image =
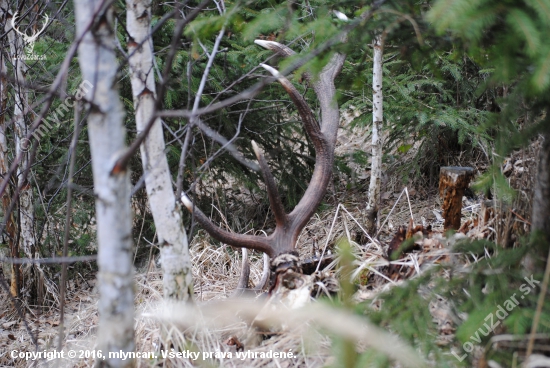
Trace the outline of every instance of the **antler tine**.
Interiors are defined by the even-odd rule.
[[[262,151],[258,146],[255,141],[252,141],[252,146],[255,153],[258,161],[260,165],[261,171],[265,181],[271,209],[275,217],[276,223],[280,225],[284,225],[287,221],[287,216],[284,209],[277,187],[276,183],[271,171],[268,166]]]
[[[273,41],[260,40],[256,40],[253,42],[260,46],[272,51],[278,55],[286,57],[291,56],[296,54],[296,52],[287,46],[283,44]],[[308,81],[312,80],[310,73],[306,71],[301,75]]]
[[[15,12],[11,20],[12,29],[17,33],[25,37],[27,37],[27,35],[26,34],[21,32],[17,29],[15,25],[15,21],[17,18],[17,16],[18,12]]]
[[[317,122],[309,106],[303,97],[296,89],[292,83],[275,69],[265,64],[259,64],[265,69],[271,73],[276,78],[289,95],[296,106],[300,115],[306,131],[310,137],[314,145],[316,150],[322,149],[324,144],[324,140]]]
[[[189,210],[200,225],[213,237],[219,241],[235,247],[243,247],[264,252],[273,257],[275,253],[275,251],[269,243],[269,237],[264,237],[231,233],[221,228],[213,223],[200,209],[193,205],[192,201],[182,191],[181,200],[185,207]]]
[[[334,81],[336,77],[340,72],[344,63],[345,55],[339,54],[335,54],[327,65],[322,69],[318,79],[313,84],[313,88],[319,100],[321,111],[321,129],[328,141],[335,143],[336,139],[336,133],[339,126],[339,111],[338,106],[335,100],[335,86]]]
[[[262,40],[255,40],[254,43],[260,46],[270,50],[282,56],[290,56],[296,54],[296,52],[287,46],[279,43],[278,42]]]
[[[237,294],[243,293],[242,292],[246,289],[248,289],[249,280],[250,276],[250,265],[248,259],[248,249],[243,247],[242,250],[242,258],[241,273],[237,286],[236,290]]]
[[[263,259],[263,270],[261,279],[257,285],[255,286],[254,290],[259,291],[263,290],[267,283],[269,279],[270,273],[270,257],[266,254],[264,252]]]
[[[285,89],[297,107],[302,119],[306,131],[312,140],[316,153],[316,162],[312,178],[302,198],[292,212],[287,215],[289,223],[289,231],[293,233],[291,241],[294,244],[300,232],[316,209],[324,196],[332,174],[332,167],[334,159],[334,149],[339,123],[339,112],[338,107],[334,100],[335,94],[334,80],[342,68],[345,56],[336,53],[323,69],[316,80],[312,84],[320,103],[321,111],[321,124],[318,125],[311,110],[303,98],[292,84],[274,68],[262,64],[262,66],[273,74]],[[288,52],[289,48],[272,41],[260,41],[256,44],[283,55],[293,55],[293,50]],[[308,72],[303,74],[311,82],[311,76]]]
[[[324,116],[321,120],[321,129],[327,125],[333,126],[325,122],[328,120],[333,120],[336,116],[332,107],[334,94],[334,79],[341,69],[345,56],[338,54],[336,54],[321,72],[318,80],[313,81],[310,72],[303,72],[303,77],[312,84],[313,87],[321,105],[321,112]],[[296,54],[296,52],[287,46],[274,41],[258,40],[254,40],[255,43],[282,56],[290,56]],[[335,131],[331,130],[329,136],[333,136]]]
[[[44,24],[43,28],[39,31],[36,34],[36,36],[40,35],[45,29],[47,27],[49,19],[49,17],[46,13],[45,18],[46,18]]]

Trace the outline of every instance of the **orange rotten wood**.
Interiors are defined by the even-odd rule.
[[[462,199],[465,190],[468,186],[474,174],[474,169],[470,167],[441,167],[440,173],[439,190],[439,194],[442,202],[443,218],[445,219],[444,226],[444,231],[451,229],[457,230],[460,228],[461,222]]]

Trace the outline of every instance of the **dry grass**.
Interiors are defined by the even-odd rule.
[[[240,252],[226,246],[218,247],[212,246],[208,237],[199,235],[192,240],[191,249],[195,287],[195,298],[197,305],[209,311],[202,320],[196,315],[204,309],[197,309],[187,317],[173,319],[164,317],[159,320],[158,313],[162,299],[162,286],[161,273],[156,259],[151,260],[145,268],[136,274],[136,333],[137,351],[157,351],[170,345],[165,342],[170,340],[174,346],[199,351],[225,351],[230,348],[224,343],[231,335],[243,340],[256,334],[250,327],[250,317],[246,318],[236,309],[227,312],[232,299],[227,301],[237,285],[241,264]],[[337,239],[344,237],[353,245],[357,258],[357,266],[366,265],[386,264],[383,247],[377,241],[359,245],[351,234],[361,232],[360,210],[351,211],[341,205],[312,218],[300,238],[298,248],[303,259],[315,253],[334,252],[334,245]],[[293,327],[256,345],[247,345],[255,352],[269,351],[286,352],[292,350],[297,358],[276,360],[280,367],[321,367],[332,359],[331,343],[327,335],[312,327],[310,323],[295,323]],[[94,279],[78,285],[70,284],[66,312],[67,340],[63,350],[93,350],[98,317],[97,312],[97,293],[94,287]],[[34,351],[33,344],[24,326],[14,313],[7,298],[2,298],[3,310],[12,311],[2,315],[2,323],[17,322],[2,330],[2,337],[12,335],[2,342],[2,351],[9,352],[14,349],[22,351]],[[40,350],[53,349],[56,345],[58,313],[52,310],[47,315],[26,315],[32,331],[38,334]],[[198,365],[204,366],[251,367],[274,366],[271,359],[242,359],[233,357],[233,359],[212,360],[199,363],[180,359],[169,359],[166,366],[182,367]],[[261,255],[252,253],[251,261],[251,284],[257,283],[261,277],[263,262]],[[93,366],[93,358],[58,361],[54,366],[85,367]],[[224,318],[218,321],[212,314],[213,303],[225,313]],[[15,363],[5,354],[0,357],[0,365],[11,365]],[[159,361],[139,360],[139,366],[146,367],[156,365]],[[28,364],[22,360],[17,360],[15,367],[24,367]],[[318,245],[315,251],[311,246],[312,236]],[[280,317],[290,319],[290,314],[284,312]],[[323,316],[329,312],[323,310],[319,316]],[[42,361],[41,366],[48,366],[48,362]],[[386,282],[381,282],[379,286],[383,287]],[[293,311],[292,316],[300,316]],[[335,263],[330,268],[337,268]],[[221,322],[212,324],[208,321]]]
[[[154,259],[136,274],[136,351],[156,351],[160,358],[151,360],[142,359],[137,362],[139,367],[163,366],[170,367],[214,366],[229,367],[321,367],[334,360],[329,331],[353,338],[363,349],[376,341],[386,341],[387,346],[395,346],[395,338],[372,327],[363,319],[350,322],[343,315],[336,326],[327,322],[336,320],[334,310],[325,310],[317,303],[301,312],[281,312],[272,314],[276,324],[288,326],[267,340],[252,341],[257,332],[251,327],[252,317],[259,307],[251,301],[240,304],[230,297],[238,282],[241,264],[240,252],[226,246],[216,247],[211,244],[208,237],[199,234],[191,242],[196,307],[181,306],[168,312],[162,302],[162,283],[158,260]],[[338,239],[347,239],[356,255],[354,279],[366,271],[372,281],[367,288],[361,287],[354,299],[358,301],[369,300],[375,304],[377,294],[401,282],[390,281],[379,270],[389,264],[385,257],[387,242],[370,241],[362,228],[360,204],[347,202],[317,215],[308,223],[297,244],[301,258],[305,259],[314,254],[333,252]],[[85,283],[70,287],[66,312],[67,338],[64,350],[90,350],[94,348],[97,322],[97,294],[93,288],[95,280],[87,280],[92,288],[86,289]],[[388,200],[380,221],[385,224],[381,231],[381,239],[388,238],[398,226],[407,224],[412,212],[415,223],[428,222],[437,230],[442,226],[432,211],[437,210],[437,200],[409,201],[404,193],[398,202],[396,197]],[[290,359],[245,359],[237,358],[194,360],[177,358],[163,359],[158,352],[170,346],[197,352],[236,351],[224,342],[234,335],[253,352],[293,352],[297,357]],[[26,329],[13,312],[4,312],[1,323],[18,322],[0,331],[3,338],[0,365],[26,367],[27,363],[20,359],[14,364],[7,354],[12,350],[35,351]],[[27,315],[31,329],[38,334],[40,350],[54,349],[57,332],[58,313],[52,311],[41,316]],[[449,255],[448,250],[436,250],[426,253],[411,253],[392,263],[413,269],[412,278],[421,273],[437,261]],[[40,366],[92,367],[93,358],[49,362],[42,361]],[[251,262],[251,284],[257,283],[261,277],[263,262],[261,255],[252,253]],[[465,207],[463,214],[472,218],[480,207],[475,202]],[[408,348],[403,344],[401,349],[392,349],[407,356],[393,357],[399,360],[410,360]],[[13,311],[7,299],[3,297],[1,308],[6,311]],[[363,335],[354,335],[358,323],[364,324]],[[338,273],[335,262],[328,268]],[[347,323],[354,328],[341,327]]]
[[[199,308],[170,314],[158,314],[162,307],[162,281],[157,259],[152,259],[136,275],[136,351],[158,351],[171,345],[199,352],[230,351],[225,342],[232,335],[243,341],[247,341],[257,333],[251,327],[250,306],[258,307],[250,301],[244,306],[235,306],[234,299],[229,299],[239,280],[241,261],[240,252],[228,246],[215,247],[211,243],[209,237],[200,233],[191,241],[191,250],[196,304]],[[310,221],[298,241],[298,250],[303,260],[315,255],[333,253],[337,239],[345,238],[351,244],[356,257],[354,278],[366,269],[370,275],[379,275],[375,284],[370,283],[368,292],[362,287],[355,300],[375,299],[377,293],[395,284],[381,276],[377,269],[389,265],[385,257],[386,246],[369,238],[362,228],[361,202],[348,202],[315,215]],[[314,312],[319,314],[315,321],[303,322],[308,320],[299,312],[272,314],[288,326],[294,326],[264,341],[247,342],[246,348],[254,352],[278,351],[283,352],[293,351],[297,358],[276,360],[279,367],[321,367],[334,359],[331,343],[326,331],[337,327],[318,322],[324,320],[333,320],[335,311],[319,310],[306,309],[305,315],[311,317]],[[66,311],[67,339],[64,350],[90,350],[94,348],[97,322],[97,294],[94,287],[94,280],[87,280],[87,284],[73,285],[69,290]],[[407,224],[412,212],[417,223],[429,208],[435,208],[435,201],[409,202],[404,193],[398,202],[394,199],[388,200],[381,219],[385,224],[381,233],[383,238],[392,234],[395,227]],[[32,331],[38,332],[40,349],[54,349],[57,332],[58,313],[51,311],[43,316],[27,315]],[[233,359],[212,359],[201,362],[182,359],[169,359],[165,362],[167,367],[207,366],[246,367],[274,366],[271,359]],[[18,323],[4,330],[2,336],[13,335],[15,340],[8,338],[1,348],[6,352],[13,350],[34,351],[31,340],[22,323]],[[381,332],[368,325],[365,319],[354,323],[364,323],[366,331],[376,331],[376,335],[352,335],[356,328],[335,330],[341,334],[349,333],[355,341],[380,341]],[[251,284],[256,284],[262,275],[263,261],[261,255],[253,252],[250,260],[251,272]],[[92,367],[93,358],[56,362],[54,366],[81,367]],[[405,267],[413,267],[418,264],[418,256],[408,255],[406,259],[395,261]],[[161,360],[139,360],[139,367],[153,366],[161,362]],[[18,321],[17,316],[12,313],[2,315],[2,321]],[[0,359],[0,364],[7,365],[14,363],[5,353]],[[5,298],[1,301],[4,310],[10,311],[9,301]],[[302,323],[291,323],[290,318],[304,317]],[[14,366],[23,367],[28,364],[20,359]],[[328,269],[338,273],[335,261]],[[223,314],[223,318],[217,318],[216,314]],[[346,323],[345,317],[338,327]],[[323,326],[322,330],[313,327]],[[44,361],[43,366],[49,365]]]
[[[167,306],[162,303],[162,281],[157,259],[151,259],[136,274],[136,351],[157,351],[171,347],[199,352],[236,351],[224,342],[234,335],[253,352],[293,352],[296,358],[278,359],[209,359],[193,361],[188,359],[138,359],[138,367],[164,366],[169,367],[221,366],[226,367],[321,367],[335,361],[330,335],[338,334],[353,340],[363,349],[367,346],[374,346],[383,351],[387,347],[392,348],[387,353],[405,364],[415,362],[416,354],[392,336],[369,325],[366,320],[324,308],[320,303],[314,303],[301,311],[272,313],[273,324],[281,326],[271,338],[261,341],[252,338],[258,334],[251,324],[260,307],[251,301],[239,302],[230,297],[240,279],[241,253],[228,246],[217,247],[211,244],[209,237],[200,232],[191,241],[191,248],[196,306]],[[297,249],[302,260],[316,255],[334,253],[338,239],[346,239],[351,246],[356,257],[352,278],[357,279],[366,272],[369,283],[368,288],[363,285],[355,296],[356,301],[368,300],[375,305],[379,293],[401,282],[388,279],[381,269],[389,265],[386,258],[387,244],[399,226],[406,226],[412,216],[416,224],[431,225],[436,235],[442,232],[439,200],[436,194],[417,188],[406,193],[399,178],[395,177],[388,178],[382,191],[385,196],[379,219],[381,227],[378,241],[372,240],[361,227],[364,222],[365,193],[344,191],[332,194],[329,200],[332,208],[317,213],[309,222],[298,240]],[[95,279],[77,284],[73,282],[68,291],[66,310],[66,340],[64,350],[94,350],[97,324],[97,293],[94,286]],[[10,301],[2,290],[0,322],[0,366],[28,367],[29,363],[22,360],[13,361],[9,356],[10,351],[15,350],[31,352],[35,349],[26,328],[13,309]],[[524,219],[504,217],[498,218],[502,227],[509,221],[523,227],[529,220],[531,191],[535,166],[527,163],[536,156],[538,142],[523,150],[513,153],[504,164],[511,164],[510,184],[521,192],[514,208]],[[53,349],[56,345],[58,313],[52,308],[41,315],[35,312],[26,316],[30,330],[38,334],[39,350]],[[435,263],[452,256],[448,249],[435,249],[416,253],[410,253],[392,264],[412,269],[411,278],[419,275]],[[50,362],[40,361],[39,366],[64,367],[93,367],[93,358]],[[250,258],[251,286],[259,282],[264,262],[260,254],[253,252]],[[340,144],[340,150],[365,144],[365,131],[350,133]],[[481,208],[480,201],[465,201],[462,215],[473,222]],[[464,257],[459,260],[460,266],[465,270],[473,260]],[[327,270],[335,274],[339,272],[335,261]],[[433,313],[437,313],[447,309],[436,307]],[[449,244],[439,236],[440,241]]]

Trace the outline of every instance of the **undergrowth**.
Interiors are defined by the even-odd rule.
[[[544,270],[540,267],[531,273],[523,267],[522,261],[527,253],[532,252],[537,247],[524,238],[520,246],[510,249],[503,249],[491,241],[464,241],[456,245],[450,261],[437,266],[409,281],[377,296],[376,302],[366,301],[356,306],[356,312],[366,314],[372,322],[396,333],[412,345],[416,347],[438,367],[456,367],[487,366],[480,362],[494,361],[502,367],[512,367],[512,362],[518,363],[518,357],[523,358],[537,303]],[[444,342],[437,338],[441,332],[434,320],[434,313],[448,313],[449,331],[455,337]],[[543,334],[550,332],[550,305],[545,305],[537,331]],[[514,345],[497,344],[497,341],[518,342]],[[387,362],[376,367],[387,367],[392,366]]]

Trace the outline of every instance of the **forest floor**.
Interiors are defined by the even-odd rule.
[[[341,204],[314,217],[303,232],[298,247],[302,259],[318,254],[327,246],[327,254],[334,253],[336,240],[346,238],[354,248],[357,259],[357,276],[365,266],[369,270],[368,277],[376,281],[360,285],[354,297],[356,301],[376,300],[376,294],[400,283],[424,269],[424,264],[437,262],[448,255],[443,246],[442,225],[437,197],[432,195],[426,199],[410,199],[410,205],[405,191],[390,216],[381,217],[386,220],[380,234],[381,243],[359,244],[360,240],[366,238],[361,227],[363,213],[358,202],[355,206],[351,203]],[[136,272],[136,332],[137,352],[157,352],[159,359],[139,359],[139,367],[159,366],[164,361],[167,367],[217,366],[236,367],[251,367],[274,366],[272,359],[236,357],[236,346],[228,346],[227,342],[232,336],[245,343],[252,332],[246,318],[239,317],[237,311],[196,316],[196,311],[179,311],[190,314],[189,318],[165,314],[166,306],[162,304],[162,281],[157,258],[147,261],[146,266]],[[200,307],[235,299],[231,297],[239,279],[241,263],[240,253],[229,247],[213,247],[206,236],[196,236],[191,243],[196,306]],[[277,359],[277,367],[321,367],[334,359],[330,337],[306,324],[302,324],[285,330],[260,343],[252,342],[244,346],[254,352],[294,352],[293,358]],[[96,281],[93,272],[69,281],[65,315],[67,340],[63,350],[93,351],[98,319]],[[408,254],[400,260],[402,269],[391,274],[387,272],[386,247],[398,226],[407,225],[411,213],[416,222],[432,225],[434,239],[438,233],[440,241],[426,242],[428,248]],[[11,308],[9,299],[5,297],[1,301],[0,328],[0,365],[26,367],[30,363],[20,359],[15,365],[9,354],[14,350],[28,352],[35,351],[26,326]],[[59,312],[53,308],[40,314],[31,307],[25,318],[29,329],[38,335],[39,351],[54,349],[59,331]],[[231,359],[203,359],[162,358],[159,352],[167,339],[196,352],[233,352]],[[93,367],[93,356],[85,359],[80,358],[49,361],[41,360],[39,366],[62,367]],[[263,265],[261,254],[253,254],[251,258],[251,284],[256,284],[261,277]],[[473,218],[482,205],[479,201],[465,200],[463,214],[466,220]],[[400,193],[396,192],[382,212],[388,214]],[[337,265],[333,264],[325,271],[334,273]],[[239,305],[229,304],[224,307],[240,309]],[[445,317],[445,310],[435,311]],[[163,334],[161,325],[168,329]],[[439,324],[447,323],[442,319]]]
[[[329,365],[337,359],[329,331],[336,329],[347,336],[355,337],[359,328],[344,317],[336,327],[325,324],[336,317],[321,304],[319,308],[311,310],[301,323],[294,318],[301,315],[278,310],[269,313],[280,325],[266,340],[260,340],[258,331],[250,326],[251,317],[263,307],[250,299],[239,299],[232,297],[240,275],[241,254],[228,246],[213,246],[208,237],[200,233],[191,240],[195,297],[194,306],[170,306],[163,303],[161,274],[158,259],[152,256],[136,272],[136,352],[155,352],[156,358],[138,359],[138,367],[164,366],[169,367],[221,366],[226,367],[317,367]],[[302,260],[323,253],[327,255],[336,253],[338,239],[346,239],[356,258],[353,277],[358,285],[353,300],[375,303],[378,294],[417,276],[439,262],[469,262],[464,258],[453,257],[449,247],[462,237],[495,239],[505,233],[511,242],[511,235],[528,228],[527,214],[530,209],[527,203],[513,211],[502,211],[488,223],[480,220],[484,210],[483,197],[464,198],[462,214],[463,232],[448,238],[444,236],[439,198],[435,188],[428,190],[417,184],[415,188],[401,185],[397,179],[391,177],[382,194],[385,205],[381,208],[379,242],[370,240],[363,228],[365,193],[361,188],[329,194],[330,208],[315,215],[307,225],[298,241],[298,249]],[[95,359],[90,354],[94,349],[98,318],[95,274],[91,271],[69,281],[65,316],[66,336],[64,351],[74,350],[84,355],[70,359],[37,361],[35,366],[54,367],[92,367]],[[2,292],[0,307],[0,366],[31,367],[31,361],[11,358],[12,352],[36,352],[28,331],[37,334],[38,351],[55,349],[59,328],[59,312],[53,307],[41,312],[29,305],[23,321],[12,308],[10,299]],[[416,231],[416,249],[402,255],[390,268],[387,258],[389,244],[401,227],[410,229],[410,218],[429,232]],[[507,170],[512,184],[530,179],[533,167],[528,164],[536,155],[536,141],[529,151],[515,152],[502,166],[503,171]],[[439,330],[441,343],[452,340],[453,328],[448,305],[441,299],[431,304],[430,311]],[[361,337],[373,339],[392,346],[394,342],[389,335],[365,323]],[[263,266],[262,256],[254,251],[251,257],[251,286],[259,281]],[[160,351],[169,351],[171,346],[179,346],[181,351],[198,353],[197,358],[163,357]],[[240,342],[246,351],[268,354],[244,357],[235,355]],[[338,275],[337,262],[333,262],[324,272]],[[406,351],[395,352],[397,361],[409,359]],[[269,353],[290,353],[290,357],[273,359]],[[222,352],[232,352],[231,356],[222,357]],[[358,348],[365,347],[365,341],[357,343]]]

